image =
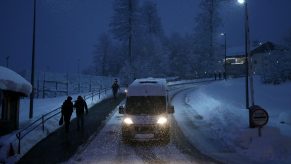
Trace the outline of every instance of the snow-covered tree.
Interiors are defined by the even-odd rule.
[[[157,11],[157,7],[155,2],[151,0],[146,0],[141,6],[140,20],[141,24],[141,33],[142,37],[139,37],[139,45],[135,46],[136,49],[134,51],[138,54],[135,59],[135,63],[137,71],[139,77],[154,76],[160,76],[164,75],[166,67],[167,58],[162,51],[163,51],[163,41],[164,35],[160,17],[159,16]]]
[[[196,57],[201,59],[200,63],[201,67],[202,68],[207,72],[213,72],[217,70],[219,66],[219,62],[218,62],[222,55],[222,53],[217,51],[221,49],[219,49],[215,41],[217,37],[218,33],[217,29],[221,23],[221,19],[219,17],[219,8],[220,4],[225,0],[201,0],[200,5],[199,4],[201,11],[198,15],[195,20],[196,23],[194,31],[194,41],[193,45],[196,56],[197,55],[201,57]]]
[[[94,65],[95,63],[95,72],[103,76],[106,76],[108,72],[109,68],[109,65],[108,60],[109,56],[112,52],[112,44],[110,39],[108,35],[106,34],[102,34],[99,38],[99,40],[96,46],[95,47],[95,55],[93,59]]]
[[[291,79],[291,28],[290,28],[287,35],[285,39],[286,45],[284,56],[285,56],[284,59],[284,64],[283,66],[286,73],[286,75],[290,81]]]
[[[145,0],[141,8],[142,25],[144,29],[144,32],[149,35],[153,35],[157,37],[159,37],[163,36],[163,29],[161,23],[161,19],[158,15],[157,6],[155,2],[151,0]]]
[[[189,41],[187,37],[182,37],[178,34],[176,33],[171,36],[167,41],[165,45],[166,45],[166,49],[165,53],[169,55],[169,64],[170,66],[169,75],[173,76],[186,77],[194,77],[194,72],[192,68],[192,64],[190,60],[189,59],[189,54],[191,54],[191,47],[189,43],[191,43],[190,40]]]
[[[91,68],[86,71],[95,72],[93,73],[97,75],[108,76],[114,76],[118,74],[123,64],[123,63],[119,61],[124,61],[125,56],[122,52],[118,46],[118,43],[114,43],[109,35],[105,33],[101,34],[98,40],[98,42],[95,46],[95,49],[93,58],[93,62]]]
[[[128,48],[127,52],[128,56],[128,62],[130,66],[131,67],[132,67],[131,71],[129,73],[134,75],[134,71],[132,65],[134,57],[133,56],[134,53],[132,52],[133,48],[133,44],[137,34],[138,34],[139,18],[139,11],[138,0],[115,0],[113,6],[114,10],[114,14],[112,20],[110,24],[111,30],[115,39],[119,40],[125,45],[127,44]]]

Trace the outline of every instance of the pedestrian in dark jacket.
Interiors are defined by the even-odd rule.
[[[219,71],[218,75],[219,77],[219,81],[221,78],[221,73]]]
[[[84,113],[86,112],[87,115],[88,113],[88,109],[86,101],[81,97],[83,96],[78,96],[77,100],[75,101],[74,106],[76,110],[77,122],[77,130],[80,130],[80,126],[83,131],[84,123]]]
[[[112,86],[112,90],[114,98],[115,100],[117,98],[117,94],[119,87],[117,79],[116,78]]]
[[[64,122],[65,130],[68,134],[69,130],[71,117],[73,110],[73,104],[71,100],[72,100],[72,97],[70,96],[68,96],[66,100],[63,103],[61,108],[61,112],[64,118]]]

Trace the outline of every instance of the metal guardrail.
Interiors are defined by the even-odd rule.
[[[51,111],[47,113],[42,115],[41,117],[37,119],[33,122],[24,128],[20,130],[20,131],[16,133],[16,137],[18,141],[18,154],[22,153],[21,152],[21,141],[22,139],[33,131],[40,126],[42,126],[42,130],[44,133],[45,129],[45,123],[52,118],[60,114],[61,112],[61,107],[57,107],[59,108],[54,109]],[[108,88],[104,88],[96,91],[92,91],[92,92],[88,94],[83,96],[85,101],[91,98],[93,102],[93,100],[95,96],[98,96],[99,100],[101,98],[101,94],[106,94],[107,90],[109,90]]]

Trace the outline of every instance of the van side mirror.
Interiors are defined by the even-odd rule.
[[[175,106],[168,106],[168,113],[173,114],[175,112],[174,107]]]
[[[119,114],[124,114],[125,113],[124,110],[124,106],[119,106]]]

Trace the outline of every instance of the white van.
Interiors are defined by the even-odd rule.
[[[169,114],[174,113],[174,106],[169,106],[168,102],[167,83],[165,79],[151,78],[146,78],[144,79],[137,79],[129,86],[127,90],[127,94],[125,106],[119,106],[119,113],[124,115],[122,122],[122,137],[124,141],[133,140],[162,140],[166,142],[170,142],[170,125]]]

